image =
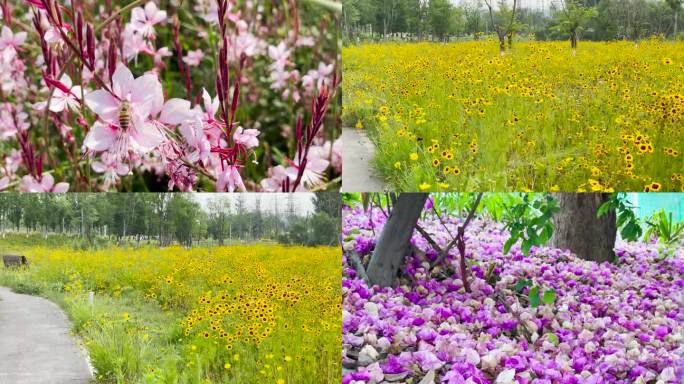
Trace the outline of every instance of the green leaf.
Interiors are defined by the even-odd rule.
[[[527,256],[529,255],[529,252],[533,244],[530,240],[526,239],[522,242],[521,246],[521,250],[524,255]]]
[[[510,237],[512,238],[508,239],[504,245],[503,252],[505,254],[507,254],[512,246],[518,241],[517,237]]]
[[[612,200],[609,200],[602,204],[597,211],[597,217],[601,217],[602,216],[609,211],[612,207]]]
[[[514,287],[514,288],[516,291],[520,291],[526,286],[530,286],[532,285],[532,281],[528,279],[522,279],[518,281]]]
[[[622,227],[622,226],[629,218],[629,214],[625,212],[623,212],[619,214],[617,220],[617,224],[616,224],[618,228]]]
[[[553,344],[557,346],[559,344],[559,340],[558,336],[554,333],[548,333],[548,341]]]
[[[539,290],[539,286],[535,286],[530,289],[528,294],[529,302],[531,307],[534,308],[538,307],[540,305]]]
[[[556,296],[556,291],[553,289],[545,290],[542,300],[544,304],[550,304],[554,303]]]
[[[544,245],[549,241],[552,236],[553,232],[553,226],[552,224],[548,224],[546,225],[545,225],[541,233],[540,238],[540,245]]]

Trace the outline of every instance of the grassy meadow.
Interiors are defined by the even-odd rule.
[[[340,358],[341,332],[340,252],[338,248],[324,247],[313,248],[260,245],[192,248],[172,247],[161,249],[149,245],[140,248],[107,246],[96,250],[82,250],[66,245],[48,246],[9,237],[1,241],[2,252],[25,254],[31,263],[28,269],[16,271],[0,270],[0,285],[6,285],[18,292],[44,296],[58,303],[72,320],[74,332],[80,337],[89,353],[98,383],[276,383],[338,383],[341,376]],[[89,299],[91,290],[95,294],[92,304]]]
[[[373,165],[395,189],[406,191],[430,190],[489,191],[684,191],[684,42],[667,42],[651,39],[636,45],[632,42],[581,42],[574,56],[568,42],[517,42],[510,53],[500,57],[497,43],[491,40],[448,44],[426,43],[365,44],[343,48],[344,84],[344,123],[367,131],[377,147]]]

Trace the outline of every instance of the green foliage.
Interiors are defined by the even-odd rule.
[[[550,289],[545,291],[542,298],[542,302],[547,305],[552,304],[555,302],[556,295],[556,291],[554,289]]]
[[[539,290],[539,286],[535,286],[529,289],[528,295],[529,303],[532,308],[536,308],[540,305]]]
[[[555,289],[547,289],[542,292],[542,287],[535,285],[532,280],[528,279],[520,279],[516,284],[513,289],[519,292],[522,291],[525,287],[529,287],[528,294],[528,299],[530,307],[535,308],[542,304],[546,305],[550,305],[554,303],[556,298],[556,293]]]
[[[660,211],[654,213],[648,218],[645,221],[648,227],[644,234],[643,241],[648,241],[653,236],[657,237],[658,240],[668,246],[677,243],[684,233],[684,222],[674,222],[671,211],[668,215],[662,208]]]
[[[626,195],[622,193],[613,193],[608,201],[601,205],[597,211],[597,217],[600,217],[610,211],[615,211],[617,218],[617,227],[620,232],[621,238],[628,241],[635,241],[639,239],[643,232],[638,218],[634,212],[633,207],[626,198]]]
[[[506,211],[504,220],[511,236],[504,245],[503,253],[507,254],[512,246],[519,240],[522,240],[521,247],[523,254],[528,255],[532,246],[541,246],[547,243],[550,239],[553,233],[554,228],[552,222],[552,216],[559,211],[554,198],[549,194],[524,194],[522,198],[522,202],[509,207]]]
[[[588,22],[592,19],[598,16],[598,12],[595,7],[587,8],[579,1],[575,0],[565,0],[565,7],[558,12],[555,17],[558,24],[552,28],[562,33],[571,34],[580,33]]]

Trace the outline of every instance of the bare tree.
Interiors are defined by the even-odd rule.
[[[499,42],[500,52],[501,56],[505,55],[505,48],[506,38],[509,37],[509,48],[512,44],[512,37],[514,29],[518,4],[518,0],[513,0],[512,8],[508,7],[507,0],[498,0],[498,10],[495,11],[493,7],[493,0],[484,0],[484,1],[489,11],[491,25],[497,34]]]

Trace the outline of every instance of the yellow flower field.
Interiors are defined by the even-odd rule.
[[[17,290],[43,294],[61,303],[73,321],[76,331],[84,341],[97,372],[99,383],[339,383],[341,373],[339,360],[341,341],[341,258],[339,249],[327,247],[309,248],[272,245],[248,245],[224,247],[184,249],[180,247],[107,248],[95,251],[75,251],[71,248],[25,247],[15,250],[29,257],[32,266],[26,271],[0,271],[0,284],[12,286]],[[95,291],[95,303],[91,306],[88,297],[90,291]]]
[[[636,44],[632,42],[581,42],[574,57],[568,42],[523,42],[514,44],[512,53],[501,57],[494,41],[465,42],[446,45],[431,43],[364,45],[343,48],[345,125],[367,130],[377,147],[374,165],[396,189],[406,191],[428,190],[491,191],[684,191],[684,42],[663,42],[653,39]]]

